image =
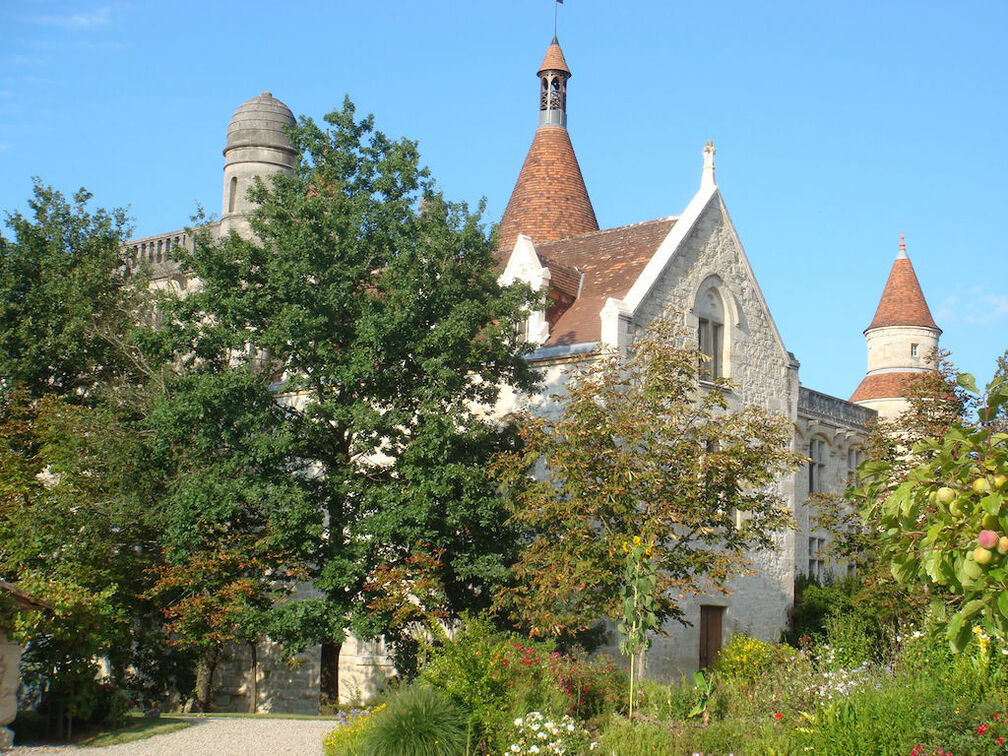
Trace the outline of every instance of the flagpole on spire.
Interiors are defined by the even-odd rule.
[[[558,8],[560,4],[563,4],[563,0],[555,0],[554,7],[554,40],[557,36],[557,28]]]

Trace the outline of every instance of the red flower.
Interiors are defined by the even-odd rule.
[[[1005,741],[1004,737],[999,736],[996,740],[996,744],[1000,745],[1004,743]]]
[[[976,732],[981,735],[985,735],[989,728],[987,724],[982,723],[976,728]]]
[[[783,714],[779,713],[776,713],[773,715],[774,719],[779,720],[783,718]]]

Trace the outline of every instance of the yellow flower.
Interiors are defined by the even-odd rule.
[[[628,543],[625,539],[622,545],[622,549],[624,553],[625,553],[629,552]]]
[[[633,538],[633,541],[635,545],[640,545],[642,541],[642,540],[639,535],[638,537],[636,534]]]

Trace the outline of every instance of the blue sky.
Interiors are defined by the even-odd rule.
[[[699,186],[702,144],[715,140],[718,182],[786,345],[799,357],[804,385],[847,398],[865,372],[864,329],[871,319],[902,232],[946,346],[959,366],[986,380],[1008,343],[1008,45],[1008,3],[856,2],[628,2],[569,0],[560,8],[559,37],[574,75],[569,87],[569,129],[600,224],[609,227],[679,213]],[[487,221],[500,218],[537,123],[537,68],[554,29],[551,0],[334,2],[152,2],[4,0],[0,5],[0,210],[24,209],[34,174],[68,193],[85,185],[103,206],[128,205],[139,236],[182,228],[198,205],[219,213],[224,130],[236,106],[267,89],[296,112],[319,119],[347,94],[388,133],[418,140],[423,156],[449,197],[474,202],[487,197]]]

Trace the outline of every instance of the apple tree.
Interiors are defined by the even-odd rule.
[[[923,586],[941,610],[946,604],[951,611],[948,627],[949,642],[956,651],[964,647],[974,624],[1001,638],[1008,638],[1008,433],[1001,422],[1008,399],[1008,379],[1000,372],[980,397],[977,423],[955,422],[942,437],[919,440],[910,452],[923,462],[899,477],[893,475],[896,462],[884,460],[866,463],[861,469],[865,483],[851,493],[861,504],[865,521],[877,523],[892,577],[903,586]],[[973,394],[978,394],[972,377],[963,373],[958,383]]]

